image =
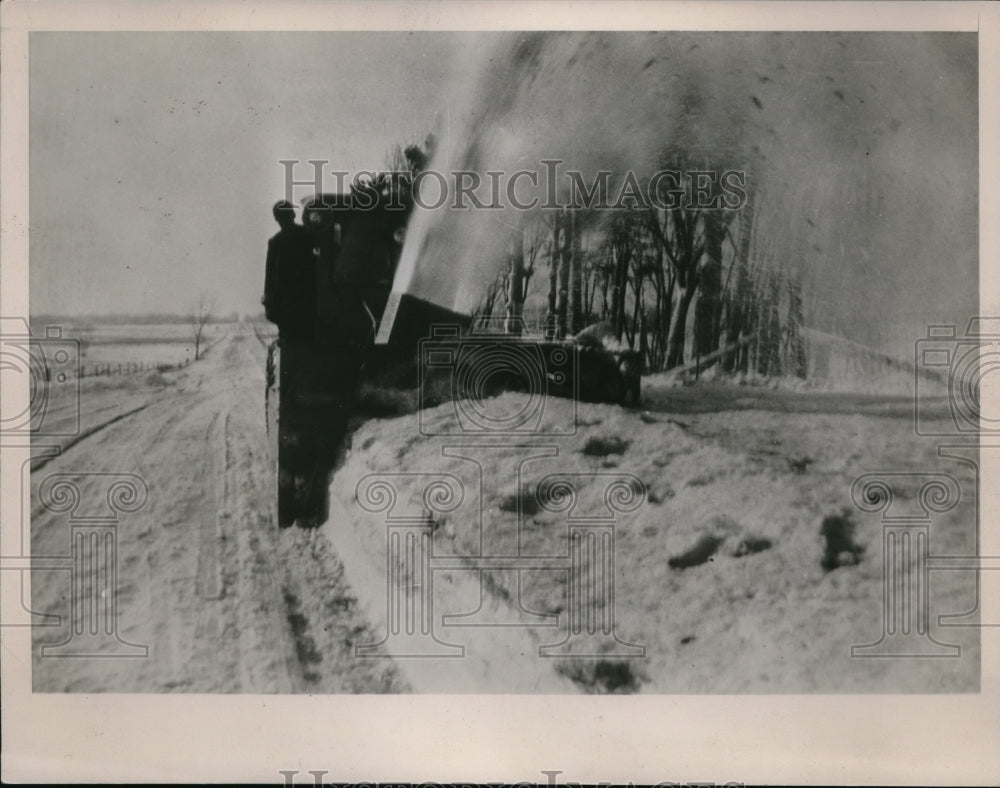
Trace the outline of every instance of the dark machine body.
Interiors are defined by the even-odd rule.
[[[329,517],[329,480],[345,449],[353,414],[367,409],[357,396],[363,382],[370,389],[414,392],[422,383],[435,382],[434,392],[421,391],[414,405],[433,405],[447,397],[490,396],[505,390],[526,390],[531,387],[517,372],[491,376],[479,390],[467,392],[441,381],[447,370],[421,375],[422,345],[428,341],[481,346],[494,342],[504,347],[519,346],[534,357],[549,358],[560,349],[570,353],[573,376],[545,373],[545,394],[617,403],[638,402],[638,373],[629,354],[613,354],[593,342],[506,336],[489,338],[471,331],[472,318],[415,297],[390,293],[410,212],[384,200],[359,208],[348,194],[320,194],[303,205],[302,222],[313,241],[315,294],[301,308],[315,309],[311,339],[282,339],[268,366],[279,368],[279,375],[269,377],[268,425],[278,470],[277,512],[279,525],[317,526]],[[448,336],[441,341],[438,336],[443,325]],[[383,316],[387,322],[375,343]]]
[[[363,369],[373,361],[374,334],[388,298],[402,246],[402,232],[408,217],[406,210],[389,208],[384,198],[364,208],[357,207],[351,195],[321,193],[303,206],[302,221],[313,248],[307,275],[311,286],[301,294],[299,322],[309,326],[308,333],[288,332],[279,325],[281,338],[269,364],[280,372],[270,376],[267,421],[278,470],[277,517],[280,526],[286,527],[296,523],[308,528],[323,523],[329,515],[328,489],[330,476],[342,453],[356,400]]]

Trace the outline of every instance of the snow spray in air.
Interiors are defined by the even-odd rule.
[[[954,33],[627,33],[497,34],[476,39],[477,63],[465,63],[447,93],[452,98],[431,168],[445,174],[453,170],[494,171],[541,170],[540,162],[555,159],[590,183],[599,171],[612,171],[612,190],[632,171],[641,181],[669,161],[684,161],[689,168],[743,170],[754,196],[753,264],[793,272],[802,280],[804,323],[886,351],[901,351],[930,322],[955,320],[978,306],[976,39]],[[511,228],[522,224],[526,212],[507,204],[493,210],[454,210],[445,205],[414,211],[393,289],[396,308],[405,294],[457,313],[468,314],[503,260]],[[391,334],[391,312],[387,311],[380,339]]]

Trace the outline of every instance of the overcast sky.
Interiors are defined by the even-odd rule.
[[[735,152],[738,162],[761,160],[758,235],[775,244],[774,257],[801,265],[806,276],[807,322],[886,349],[923,335],[925,323],[964,320],[977,307],[977,55],[975,34],[825,33],[788,34],[664,33],[491,37],[458,33],[33,33],[30,38],[30,277],[32,313],[187,312],[202,292],[218,296],[220,311],[259,312],[266,239],[276,231],[269,209],[283,194],[283,159],[300,159],[302,179],[311,174],[308,159],[329,159],[331,170],[381,169],[395,144],[420,141],[435,128],[450,164],[510,170],[555,155],[583,166],[609,157],[617,166],[640,167],[662,146],[689,138],[704,147]],[[433,231],[412,291],[457,307],[463,280],[489,281],[494,263],[480,226],[504,216],[444,211]]]
[[[220,310],[258,311],[266,240],[277,230],[269,211],[284,189],[281,159],[330,159],[331,167],[352,171],[384,166],[387,153],[395,144],[421,140],[450,110],[444,88],[455,68],[462,68],[461,38],[451,34],[213,33],[32,33],[30,40],[31,312],[37,313],[185,311],[201,291],[218,295]],[[303,178],[312,172],[307,164],[299,170]]]

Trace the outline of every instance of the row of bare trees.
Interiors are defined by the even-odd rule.
[[[719,363],[726,372],[806,376],[807,362],[802,332],[803,311],[801,261],[784,258],[776,252],[775,239],[762,228],[751,191],[740,208],[654,207],[649,205],[600,211],[581,208],[541,212],[526,221],[514,238],[495,280],[488,284],[475,315],[480,325],[498,325],[497,316],[505,314],[504,329],[516,333],[528,325],[558,336],[572,335],[597,322],[622,345],[640,352],[646,372],[676,369],[686,365]],[[531,282],[543,282],[545,299],[532,298]],[[540,263],[548,265],[548,277],[533,277]]]
[[[660,193],[659,208],[650,201],[623,209],[565,208],[524,214],[491,281],[487,282],[473,318],[479,329],[518,334],[527,331],[565,338],[599,322],[602,335],[640,354],[646,373],[717,363],[728,374],[793,375],[805,378],[808,366],[803,331],[803,260],[789,255],[791,249],[801,257],[803,246],[780,236],[782,224],[764,213],[750,173],[744,175],[745,198],[736,207],[720,202],[720,181],[713,181],[704,201],[690,199],[698,191],[691,178],[727,169],[677,153],[664,155],[664,168],[683,175],[674,192],[688,195],[676,208],[669,193]],[[437,145],[432,134],[421,145],[399,146],[389,155],[390,169],[415,174],[425,168]]]

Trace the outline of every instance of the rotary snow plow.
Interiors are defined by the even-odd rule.
[[[611,351],[587,331],[575,340],[475,328],[473,318],[412,295],[392,292],[393,277],[402,251],[408,211],[382,203],[360,206],[348,195],[323,194],[306,201],[301,218],[313,245],[308,288],[303,295],[301,309],[314,312],[312,337],[307,341],[288,341],[283,334],[269,356],[267,420],[273,456],[278,471],[277,518],[280,526],[316,527],[326,521],[329,512],[328,489],[333,469],[340,463],[355,413],[366,411],[357,394],[363,386],[369,392],[416,392],[416,408],[431,407],[448,400],[471,400],[489,413],[489,399],[505,391],[522,391],[531,398],[554,396],[620,404],[639,403],[639,369],[637,353]]]

